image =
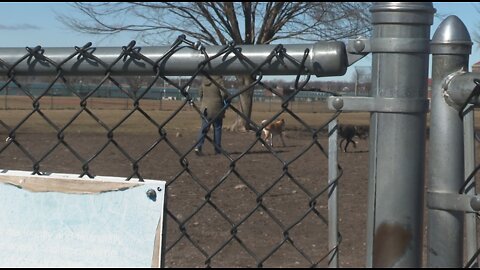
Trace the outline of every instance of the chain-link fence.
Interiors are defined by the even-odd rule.
[[[3,168],[29,170],[34,174],[49,172],[75,173],[81,176],[111,175],[124,177],[128,180],[160,179],[167,181],[165,217],[164,265],[168,267],[253,267],[299,267],[328,266],[338,255],[339,235],[335,228],[329,232],[329,196],[333,195],[342,172],[335,173],[333,179],[328,179],[328,125],[339,116],[340,112],[326,113],[320,117],[307,117],[291,110],[290,101],[308,85],[312,72],[304,63],[309,56],[309,47],[303,48],[303,56],[296,60],[283,46],[275,46],[257,65],[232,43],[210,56],[205,48],[181,36],[171,47],[165,48],[162,58],[141,53],[149,49],[136,47],[134,42],[124,47],[114,58],[104,61],[104,55],[114,55],[112,47],[103,51],[88,44],[71,50],[63,49],[61,54],[40,47],[21,49],[0,52],[0,68],[4,73],[0,94],[14,87],[25,105],[25,98],[31,109],[3,110],[1,120],[3,135],[0,156]],[[264,114],[255,109],[249,118],[236,102],[231,102],[223,109],[231,120],[243,119],[251,129],[248,133],[224,132],[221,155],[215,155],[205,146],[206,156],[196,156],[192,150],[198,142],[197,136],[202,117],[199,100],[187,91],[201,75],[210,78],[210,72],[206,69],[217,59],[224,59],[230,55],[245,62],[253,83],[242,87],[234,93],[222,88],[231,101],[247,91],[260,88],[275,95],[282,95],[264,82],[261,67],[270,64],[273,58],[292,63],[297,73],[294,92]],[[199,53],[204,57],[181,83],[167,75],[164,66],[185,48]],[[167,81],[182,98],[170,104],[174,109],[153,111],[143,108],[152,106],[145,97],[156,87]],[[262,135],[262,129],[277,118],[286,118],[287,147],[278,147],[274,136],[274,147],[268,145]],[[145,85],[134,93],[121,83],[122,78],[133,74],[124,71],[134,65],[143,69]],[[131,105],[119,110],[114,99],[103,98],[99,107],[99,96],[102,91],[124,96],[122,102],[128,101]],[[40,92],[30,90],[31,81],[48,74],[52,77]],[[91,72],[90,85],[79,91],[78,81],[69,78]],[[52,96],[67,107],[60,110],[52,106]],[[55,89],[62,89],[63,93],[60,97]],[[207,134],[207,144],[214,140]],[[329,245],[329,237],[337,241]],[[335,133],[335,126],[331,126],[331,134]]]
[[[372,40],[358,39],[346,46],[341,42],[319,42],[314,44],[238,46],[232,43],[222,46],[205,46],[181,36],[169,47],[136,47],[134,41],[119,50],[112,48],[93,48],[90,43],[82,47],[45,49],[40,47],[0,49],[0,95],[13,98],[7,91],[15,88],[19,102],[30,105],[30,109],[0,110],[0,132],[5,139],[0,148],[0,161],[5,169],[31,170],[35,175],[47,172],[75,173],[81,176],[110,175],[123,177],[127,180],[161,179],[167,181],[163,253],[165,267],[314,267],[337,266],[342,238],[338,231],[336,192],[343,172],[336,162],[337,121],[344,111],[368,112],[369,140],[367,212],[366,267],[422,266],[424,199],[425,183],[428,215],[427,266],[432,267],[456,267],[477,265],[477,219],[480,203],[473,187],[475,174],[480,170],[475,164],[473,137],[474,117],[470,105],[478,106],[478,75],[466,72],[472,43],[467,30],[457,17],[447,17],[430,42],[429,31],[435,10],[431,3],[417,2],[376,3],[372,8],[374,29]],[[294,99],[310,88],[311,76],[335,76],[344,74],[347,67],[369,52],[373,54],[371,87],[369,97],[336,96],[327,98],[328,108],[313,114],[292,106]],[[207,133],[203,156],[194,153],[203,115],[194,92],[200,77],[212,79],[212,75],[229,75],[245,79],[234,91],[222,86],[227,104],[216,117],[226,113],[220,154],[214,154],[214,139]],[[265,126],[280,118],[286,119],[286,146],[268,145],[262,134]],[[432,53],[432,91],[429,134],[429,181],[424,183],[428,102],[428,55]],[[268,76],[295,75],[294,86],[286,96],[268,83]],[[281,101],[268,103],[254,98],[257,89],[270,96],[282,96]],[[33,77],[51,78],[39,91],[31,91]],[[166,101],[159,96],[167,83],[178,98]],[[231,132],[226,125],[241,122],[248,132]],[[138,87],[124,79],[131,76],[144,76],[143,84]],[[57,98],[69,109],[56,109],[52,99]],[[88,84],[79,83],[78,76],[91,78]],[[63,89],[65,96],[58,97],[55,89]],[[250,113],[248,97],[254,102]],[[354,222],[349,225],[365,232]]]
[[[475,127],[474,106],[468,106],[459,117],[462,117],[464,122],[465,156],[465,180],[458,193],[469,197],[477,195],[476,190],[476,176],[480,168],[480,164],[475,164],[478,160],[478,152],[479,154],[478,145],[479,141],[476,134],[478,132]],[[480,253],[480,249],[478,247],[478,221],[480,217],[478,212],[470,211],[466,211],[465,216],[465,257],[464,268],[478,268],[478,257]],[[480,88],[477,88],[472,91],[472,97],[477,96],[478,98]],[[476,84],[478,85],[478,80],[476,80]]]

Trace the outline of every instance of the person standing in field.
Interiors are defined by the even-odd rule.
[[[215,154],[221,153],[221,143],[223,120],[226,111],[222,111],[223,107],[228,105],[226,102],[227,94],[221,90],[224,86],[224,82],[222,76],[210,76],[216,83],[212,81],[207,77],[203,78],[199,91],[199,95],[201,99],[202,125],[198,135],[198,142],[194,150],[197,155],[203,155],[202,149],[206,135],[208,132],[212,123],[214,127],[214,142]]]

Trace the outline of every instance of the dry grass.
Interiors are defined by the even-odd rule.
[[[166,123],[166,127],[175,130],[189,131],[198,129],[200,124],[200,118],[196,110],[182,101],[172,101],[162,100],[161,106],[158,100],[146,100],[141,102],[141,108],[158,124]],[[109,100],[97,98],[90,100],[87,106],[105,125],[111,128],[121,122],[124,117],[128,116],[128,120],[122,123],[120,127],[126,133],[133,132],[137,133],[148,132],[142,127],[149,122],[145,116],[137,111],[130,115],[133,109],[132,103],[126,104],[126,100],[113,99]],[[81,109],[79,98],[54,97],[54,107],[49,102],[50,98],[45,96],[45,100],[41,100],[41,112],[60,128],[67,124],[72,118],[77,117],[72,126],[73,130],[88,130],[93,133],[106,131],[85,110],[76,116]],[[40,133],[53,132],[54,128],[44,128],[47,124],[45,119],[37,112],[29,116],[32,112],[32,106],[31,101],[25,97],[9,97],[7,110],[4,106],[0,106],[0,119],[10,127],[14,127],[29,115],[28,124],[24,124],[19,132],[34,133]],[[296,130],[304,128],[302,123],[295,119],[295,115],[310,126],[318,127],[326,123],[332,117],[333,112],[329,111],[324,102],[295,102],[288,108],[294,112],[294,116],[284,113],[278,116],[286,119],[288,129]],[[281,103],[255,102],[253,108],[252,119],[257,123],[275,116],[281,109]],[[368,124],[369,113],[349,113],[340,116],[340,121],[351,122],[358,124]],[[232,109],[226,111],[226,116],[223,126],[227,127],[234,123],[237,115]],[[237,109],[239,104],[233,104]]]
[[[132,113],[133,107],[131,101],[127,105],[126,100],[97,98],[89,100],[88,107],[100,121],[111,129],[121,123],[117,130],[127,133],[148,133],[155,127],[144,115],[137,111]],[[141,107],[153,121],[169,130],[184,132],[197,131],[200,125],[200,117],[195,109],[182,101],[171,101],[163,100],[160,105],[159,100],[146,100],[141,102]],[[311,127],[319,127],[327,123],[334,113],[326,107],[325,102],[295,102],[288,108],[294,112],[293,116],[287,113],[282,113],[279,117],[286,119],[286,130],[304,130],[303,124],[294,117],[299,118]],[[45,100],[41,100],[41,112],[56,125],[61,128],[77,115],[81,108],[78,98],[54,97],[55,105],[52,110],[48,101],[51,97],[45,97]],[[8,103],[8,107],[17,109],[6,109],[0,105],[0,120],[12,128],[32,113],[32,106],[31,101],[25,97],[11,96]],[[264,119],[269,119],[281,111],[281,103],[255,102],[253,107],[252,120],[259,124]],[[56,132],[54,128],[49,127],[44,118],[37,112],[28,117],[27,122],[20,127],[17,132],[30,133],[43,133]],[[87,130],[92,133],[104,133],[105,129],[84,110],[68,129],[79,132]],[[371,114],[367,112],[341,113],[339,117],[339,123],[361,125],[369,125]],[[224,121],[224,127],[227,128],[236,120],[237,114],[229,108]],[[480,119],[476,119],[476,127],[480,127]],[[5,132],[4,128],[0,126],[0,132]],[[128,115],[127,121],[121,121]],[[237,109],[239,104],[233,104]],[[149,125],[153,128],[144,128]],[[59,106],[63,109],[55,109]]]

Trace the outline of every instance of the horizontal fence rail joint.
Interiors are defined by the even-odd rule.
[[[480,101],[479,96],[478,89],[480,89],[475,82],[480,80],[480,73],[475,72],[467,72],[462,69],[462,70],[452,73],[446,77],[442,85],[443,95],[447,103],[458,110],[462,109],[466,104],[471,104],[476,107],[480,106]]]

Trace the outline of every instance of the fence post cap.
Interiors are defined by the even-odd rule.
[[[430,44],[432,54],[470,54],[473,43],[471,39],[470,35],[464,23],[455,15],[451,15],[444,19],[437,29],[434,34]]]

